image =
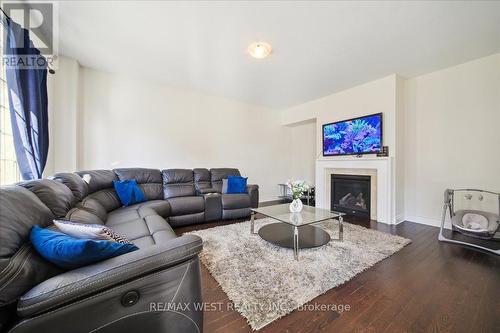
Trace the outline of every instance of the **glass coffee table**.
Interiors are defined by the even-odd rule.
[[[343,241],[343,219],[344,213],[330,211],[330,210],[304,205],[302,211],[297,213],[291,213],[289,210],[289,204],[283,204],[251,209],[251,234],[257,234],[254,230],[254,224],[255,214],[259,213],[278,221],[277,223],[268,224],[260,228],[258,232],[261,238],[275,245],[294,249],[294,258],[298,261],[299,249],[317,247],[327,244],[331,239],[330,235],[320,227],[312,225],[317,223],[329,220],[339,223],[339,238],[333,240]]]

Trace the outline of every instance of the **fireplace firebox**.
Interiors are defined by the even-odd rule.
[[[359,217],[370,218],[370,201],[371,187],[370,176],[331,174],[331,209],[335,211],[343,212],[349,215]]]

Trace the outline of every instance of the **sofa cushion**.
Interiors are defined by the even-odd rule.
[[[128,221],[146,217],[152,215],[159,215],[165,217],[170,216],[170,206],[168,202],[164,200],[154,200],[151,201],[140,203],[126,207],[122,207],[109,213],[105,224],[111,226],[122,221]]]
[[[169,198],[168,200],[171,210],[171,216],[176,216],[197,213],[204,212],[204,198],[200,196],[189,196],[187,197],[179,197]]]
[[[148,227],[142,218],[137,218],[132,220],[124,221],[119,221],[111,226],[110,224],[106,225],[114,230],[115,232],[132,241],[135,239],[150,235],[150,231],[149,231]]]
[[[111,213],[106,225],[112,228],[116,232],[125,237],[131,241],[140,248],[153,245],[159,243],[164,242],[170,239],[176,238],[175,233],[165,219],[158,215],[149,215],[142,218],[138,216],[132,218],[131,210],[127,210],[126,214],[129,218],[114,218]],[[137,210],[135,210],[135,211],[137,215]]]
[[[73,194],[69,188],[62,183],[54,180],[46,179],[39,179],[24,182],[19,184],[34,193],[52,212],[55,217],[60,217],[65,216],[67,212],[71,209],[75,200]]]
[[[163,178],[164,198],[166,199],[176,197],[191,196],[195,196],[194,176],[193,171],[189,169],[168,169],[162,171]]]
[[[199,213],[189,214],[185,215],[173,216],[169,217],[169,223],[174,227],[179,227],[196,224],[199,223],[203,223],[205,220],[205,215],[204,211]]]
[[[50,178],[54,180],[62,183],[70,189],[73,194],[74,198],[73,204],[80,201],[88,195],[88,185],[81,177],[76,174],[72,173],[57,173]]]
[[[235,194],[223,194],[221,195],[222,199],[222,206],[224,210],[231,209],[249,208],[251,206],[250,197],[248,194],[244,193],[239,193]]]
[[[79,207],[84,209],[99,217],[103,222],[107,220],[107,216],[108,216],[106,209],[95,199],[91,197],[86,197],[80,204],[79,202]]]
[[[91,176],[88,182],[88,193],[92,193],[96,192],[100,190],[111,188],[113,187],[113,180],[118,180],[117,175],[111,170],[88,170],[86,171],[80,171],[75,173],[82,177],[83,179],[85,175]]]
[[[117,175],[120,180],[126,180],[135,179],[138,184],[149,183],[162,183],[162,177],[160,169],[136,168],[119,168],[113,170]]]
[[[164,244],[168,242],[168,241],[176,238],[177,237],[172,229],[172,231],[163,230],[165,231],[156,232],[154,235],[150,235],[135,239],[133,242],[136,246],[142,249],[145,248],[156,245],[157,244]]]
[[[32,226],[37,225],[45,227],[52,223],[53,215],[49,208],[33,193],[21,186],[8,186],[0,188],[0,260],[11,257],[24,243],[29,241],[29,236]],[[0,271],[3,268],[0,263]]]
[[[104,208],[108,212],[112,211],[121,207],[122,207],[120,200],[116,192],[112,186],[111,188],[100,190],[89,195],[81,201],[83,202],[87,199],[93,199],[100,203]]]
[[[222,193],[222,179],[226,178],[230,175],[237,176],[241,176],[241,175],[238,169],[234,168],[212,168],[210,170],[212,187],[218,191],[218,192]]]
[[[204,168],[195,168],[194,170],[193,168],[195,187],[197,193],[201,193],[202,191],[203,190],[212,188],[211,187],[211,179],[209,170]]]
[[[222,219],[224,220],[228,220],[246,218],[250,216],[251,214],[251,209],[249,208],[241,208],[237,209],[227,209],[223,210],[222,215]]]
[[[151,213],[153,212],[163,217],[167,217],[170,216],[171,211],[170,204],[165,200],[154,200],[146,202],[137,205],[139,214],[142,218],[143,217],[150,215],[154,215]]]
[[[85,209],[75,207],[75,208],[72,209],[66,214],[65,219],[76,222],[79,222],[89,224],[104,224],[104,221],[102,220],[96,215]]]
[[[144,183],[142,184],[138,184],[139,187],[142,191],[148,200],[159,200],[163,199],[163,187],[162,183]]]
[[[45,206],[37,196],[24,187],[18,186],[1,186],[0,191],[0,303],[0,308],[4,305],[13,302],[35,285],[58,273],[59,269],[39,256],[29,243],[29,237],[32,226],[38,225],[44,227],[51,224],[53,215],[49,208]]]
[[[137,209],[127,209],[130,207],[124,207],[119,209],[118,209],[108,214],[108,218],[105,222],[106,225],[112,227],[116,224],[122,223],[130,221],[133,221],[141,218]]]
[[[120,180],[126,180],[135,179],[137,183],[147,198],[149,200],[153,200],[162,199],[163,197],[162,175],[160,170],[156,169],[140,168],[121,168],[117,169],[114,169],[114,171]]]

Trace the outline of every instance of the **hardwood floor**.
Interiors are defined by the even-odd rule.
[[[408,222],[404,222],[396,226],[389,226],[372,221],[357,221],[346,218],[348,222],[399,235],[411,239],[412,243],[397,253],[357,276],[343,285],[333,289],[311,301],[312,304],[339,305],[350,305],[350,311],[339,312],[327,311],[295,311],[258,331],[262,333],[281,332],[299,333],[314,332],[452,332],[500,332],[500,257],[449,244],[437,242],[438,228]],[[227,308],[230,301],[206,268],[202,265],[202,283],[204,302],[219,302],[225,305],[216,311],[206,311],[204,315],[204,333],[219,333],[252,332],[246,321],[238,312]],[[188,231],[209,228],[217,225],[235,223],[231,221],[179,228],[175,231],[180,234]]]

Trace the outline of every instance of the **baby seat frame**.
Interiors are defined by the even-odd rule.
[[[451,189],[446,189],[444,195],[444,203],[440,231],[438,236],[438,240],[440,241],[477,248],[500,256],[500,249],[495,250],[478,244],[468,242],[465,240],[458,240],[449,238],[445,236],[443,232],[445,223],[447,210],[449,210],[450,218],[452,219],[454,215],[454,200],[456,192],[478,192],[480,196],[482,192],[483,193],[487,193],[495,195],[498,197],[498,202],[499,210],[498,215],[500,218],[500,193],[482,190],[474,189],[459,189],[455,190]],[[498,240],[494,235],[491,239]],[[453,229],[453,225],[452,224],[452,232],[456,232]],[[496,232],[497,234],[500,227],[500,225]],[[472,237],[474,236],[466,235],[468,237]]]

